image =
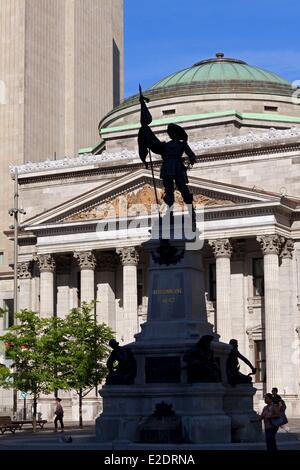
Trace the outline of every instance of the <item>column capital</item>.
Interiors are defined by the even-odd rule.
[[[137,265],[139,261],[139,255],[135,247],[125,247],[123,248],[117,249],[116,252],[120,257],[121,262],[123,266],[137,266]]]
[[[94,270],[96,266],[96,258],[93,252],[91,251],[87,251],[85,252],[75,252],[74,254],[74,258],[76,259],[81,270],[86,269],[90,270]]]
[[[34,258],[38,265],[40,272],[54,272],[56,266],[55,261],[52,255],[48,254],[42,254],[38,255]]]
[[[282,237],[281,237],[277,234],[273,234],[271,235],[267,235],[259,236],[256,238],[258,242],[260,245],[262,252],[264,256],[270,254],[279,255],[282,241]]]
[[[101,271],[115,271],[115,268],[117,263],[117,259],[116,255],[111,253],[105,252],[99,252],[97,256],[98,266]]]
[[[216,239],[212,240],[209,240],[208,243],[211,247],[216,258],[224,257],[226,258],[230,258],[232,253],[232,246],[229,240],[230,239]]]
[[[282,238],[282,248],[280,253],[280,257],[286,259],[292,259],[293,257],[294,245],[294,241],[291,239],[290,238],[286,239],[283,237]]]
[[[32,262],[30,261],[26,261],[24,262],[18,262],[17,266],[17,270],[18,278],[21,279],[31,279],[32,277],[31,266]]]

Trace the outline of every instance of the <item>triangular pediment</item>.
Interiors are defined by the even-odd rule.
[[[64,219],[65,222],[100,219],[107,218],[119,217],[132,216],[138,213],[139,206],[142,205],[148,214],[154,213],[157,211],[156,206],[156,198],[154,186],[145,181],[140,188],[136,188],[131,191],[127,191],[120,195],[105,202],[98,202],[91,207],[70,215]],[[194,203],[206,206],[228,205],[232,205],[235,203],[229,200],[210,197],[200,194],[194,194]],[[160,187],[156,187],[158,203],[163,211],[165,204],[163,197],[164,195],[164,190]],[[183,207],[184,205],[180,192],[176,189],[175,194],[175,206]]]
[[[147,170],[139,170],[133,172],[72,199],[24,222],[30,228],[47,224],[67,224],[80,221],[98,220],[115,215],[122,217],[126,206],[127,215],[131,207],[142,203],[148,212],[156,202],[152,174]],[[280,200],[279,196],[247,188],[206,180],[196,177],[189,177],[189,187],[194,196],[195,204],[201,204],[206,207],[229,206],[259,202],[266,202]],[[158,195],[159,203],[163,205],[164,188],[158,172],[154,172],[154,179]],[[183,202],[180,193],[175,191],[175,202],[182,206]]]

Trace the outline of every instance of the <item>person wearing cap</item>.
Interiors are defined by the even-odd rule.
[[[168,124],[167,133],[171,140],[167,142],[163,142],[158,139],[149,126],[144,126],[143,133],[148,148],[155,153],[162,156],[162,164],[160,174],[165,190],[164,200],[170,208],[174,203],[174,195],[175,185],[180,192],[186,205],[191,205],[193,202],[193,196],[190,192],[187,186],[188,181],[187,174],[187,170],[184,164],[183,157],[184,153],[188,156],[190,165],[194,164],[196,160],[196,156],[188,144],[188,138],[187,134],[183,128],[175,124]],[[146,160],[144,160],[145,165],[147,166]]]
[[[188,136],[185,130],[180,126],[171,122],[167,128],[167,132],[170,139],[167,143],[160,141],[149,126],[152,121],[152,116],[147,107],[146,103],[149,102],[149,98],[143,97],[141,87],[140,88],[141,119],[140,117],[141,126],[138,136],[138,140],[139,154],[140,158],[148,169],[148,164],[146,160],[149,150],[162,156],[162,164],[160,174],[160,178],[162,179],[165,191],[164,200],[170,209],[174,203],[174,197],[175,185],[181,194],[183,199],[189,210],[193,223],[193,231],[195,228],[195,212],[193,206],[193,196],[188,187],[187,167],[184,164],[183,155],[186,154],[189,160],[191,167],[196,161],[196,156],[188,144]]]

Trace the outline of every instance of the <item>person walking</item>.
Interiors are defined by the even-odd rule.
[[[277,451],[276,435],[279,427],[273,424],[273,420],[280,418],[280,401],[278,398],[274,398],[271,393],[267,393],[264,398],[265,400],[266,406],[264,407],[260,417],[264,422],[265,434],[266,446],[268,451]]]
[[[54,420],[55,432],[57,432],[58,426],[58,422],[60,422],[61,430],[62,433],[64,430],[64,426],[63,419],[64,413],[63,408],[61,404],[61,400],[60,398],[56,398],[55,402],[56,402],[55,418]]]

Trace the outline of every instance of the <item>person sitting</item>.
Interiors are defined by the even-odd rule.
[[[203,335],[199,340],[192,349],[189,350],[183,357],[183,361],[187,363],[186,370],[187,368],[187,377],[188,383],[207,382],[221,382],[221,374],[219,365],[217,361],[214,356],[213,350],[211,348],[211,343],[214,338],[212,335]]]
[[[127,347],[121,347],[118,342],[114,339],[109,341],[109,346],[113,349],[107,361],[107,366],[109,373],[106,379],[106,384],[111,385],[126,385],[133,384],[135,379],[137,370],[136,363],[134,356],[131,350]]]
[[[238,341],[235,339],[231,339],[229,343],[232,347],[232,349],[227,359],[226,364],[226,368],[228,383],[233,386],[238,384],[251,383],[252,381],[250,375],[244,375],[239,371],[240,367],[239,363],[239,359],[243,361],[247,365],[251,368],[252,374],[256,374],[256,369],[247,358],[244,357],[238,350]]]

